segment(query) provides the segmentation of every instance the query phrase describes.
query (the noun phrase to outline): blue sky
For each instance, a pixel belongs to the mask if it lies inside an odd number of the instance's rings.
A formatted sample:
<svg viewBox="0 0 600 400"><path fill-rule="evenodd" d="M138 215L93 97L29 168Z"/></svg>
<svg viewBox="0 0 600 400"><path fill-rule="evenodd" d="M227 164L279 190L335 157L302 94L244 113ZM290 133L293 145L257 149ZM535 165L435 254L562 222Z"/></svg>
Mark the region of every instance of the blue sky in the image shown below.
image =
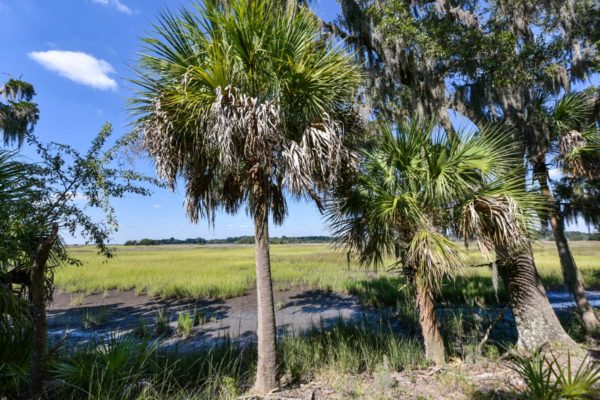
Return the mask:
<svg viewBox="0 0 600 400"><path fill-rule="evenodd" d="M84 151L105 121L113 123L115 138L127 134L130 119L125 107L133 86L128 83L140 44L140 38L151 33L151 26L162 8L176 9L189 1L154 0L0 0L0 37L5 38L1 46L0 83L11 77L20 77L35 85L41 116L35 131L42 140L68 143ZM121 243L129 239L174 237L179 238L195 237L216 238L253 234L252 222L243 211L234 216L222 214L217 216L215 227L210 229L205 220L196 225L188 222L183 206L183 190L178 188L174 193L156 188L151 198L135 196L114 200L120 230L113 235L113 243ZM327 234L326 228L316 207L309 203L290 200L289 216L283 226L271 228L271 236L294 236ZM337 6L334 0L316 0L313 5L321 17L330 20L336 17ZM148 174L155 173L149 160L137 160L135 167ZM26 147L23 151L25 156L32 154ZM68 243L78 242L78 239L67 238Z"/></svg>
<svg viewBox="0 0 600 400"><path fill-rule="evenodd" d="M34 84L41 111L41 118L35 131L43 140L68 143L84 151L105 121L114 125L114 136L119 137L127 133L130 119L126 110L126 103L132 92L128 79L133 76L131 68L135 63L136 53L141 47L140 38L152 32L152 23L162 8L176 9L182 4L190 4L185 0L0 0L0 37L5 38L1 47L0 82L12 77L19 77ZM120 228L113 236L113 243L121 243L129 239L174 237L179 238L195 237L216 238L253 234L252 222L243 211L234 216L218 214L214 228L210 228L205 220L196 225L188 221L184 211L182 190L171 191L155 189L153 197L145 198L134 196L114 201ZM292 236L327 234L326 226L315 206L310 203L290 200L289 216L283 226L271 228L271 236L287 235ZM335 19L338 10L335 0L314 0L312 5L320 16L327 20ZM154 174L149 160L141 159L136 162L136 168L148 174ZM78 238L67 238L68 243L79 242ZM585 226L575 226L570 229L586 230ZM32 153L25 148L22 153L27 156Z"/></svg>

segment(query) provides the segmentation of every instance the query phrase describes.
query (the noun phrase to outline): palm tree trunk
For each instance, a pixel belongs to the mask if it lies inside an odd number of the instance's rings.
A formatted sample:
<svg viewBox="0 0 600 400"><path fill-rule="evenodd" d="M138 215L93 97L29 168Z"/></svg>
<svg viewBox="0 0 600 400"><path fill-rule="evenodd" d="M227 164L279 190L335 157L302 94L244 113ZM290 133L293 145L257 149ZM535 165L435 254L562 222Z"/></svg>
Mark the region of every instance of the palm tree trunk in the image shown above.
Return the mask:
<svg viewBox="0 0 600 400"><path fill-rule="evenodd" d="M55 224L52 229L50 236L41 240L33 257L33 263L31 269L31 279L30 294L32 313L33 336L32 339L32 361L30 373L30 390L31 398L37 400L45 398L44 383L45 356L46 348L47 329L46 310L46 287L45 283L46 267L49 256L58 234L58 228Z"/></svg>
<svg viewBox="0 0 600 400"><path fill-rule="evenodd" d="M564 330L549 302L544 288L537 272L530 245L518 250L507 249L497 246L496 250L498 257L498 271L504 282L509 298L509 302L514 315L518 334L518 347L527 350L535 350L547 344L560 346L562 348L573 348L577 345Z"/></svg>
<svg viewBox="0 0 600 400"><path fill-rule="evenodd" d="M564 217L553 195L548 183L549 177L547 167L545 162L540 162L537 167L537 171L542 191L548 202L553 207L550 216L550 223L560 259L564 283L567 288L572 294L586 330L589 333L597 331L600 327L600 325L592 307L589 302L586 295L582 277L573 257L565 233L565 228Z"/></svg>
<svg viewBox="0 0 600 400"><path fill-rule="evenodd" d="M550 219L551 224L556 244L561 262L564 283L573 296L585 328L588 333L599 331L600 325L592 307L587 298L581 274L577 267L571 252L569 246L564 230L564 219L562 214L553 214Z"/></svg>
<svg viewBox="0 0 600 400"><path fill-rule="evenodd" d="M435 311L435 306L432 288L427 283L425 279L418 276L415 278L416 284L416 300L419 313L419 320L424 341L426 356L427 360L434 362L437 366L445 363L445 350L443 340L439 328Z"/></svg>
<svg viewBox="0 0 600 400"><path fill-rule="evenodd" d="M255 390L263 396L278 388L277 371L276 326L272 283L270 265L268 220L268 210L267 205L263 205L255 212L255 246L257 289L257 303L258 325L257 333L258 339L258 361L255 385Z"/></svg>

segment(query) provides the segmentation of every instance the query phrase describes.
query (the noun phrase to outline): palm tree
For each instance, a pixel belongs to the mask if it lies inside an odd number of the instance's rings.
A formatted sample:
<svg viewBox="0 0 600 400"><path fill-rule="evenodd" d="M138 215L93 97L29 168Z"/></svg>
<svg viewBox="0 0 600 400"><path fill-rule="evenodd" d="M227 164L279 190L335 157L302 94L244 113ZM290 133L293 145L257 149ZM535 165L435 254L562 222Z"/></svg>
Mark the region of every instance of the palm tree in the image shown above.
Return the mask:
<svg viewBox="0 0 600 400"><path fill-rule="evenodd" d="M1 341L0 352L3 356L3 363L6 363L8 371L12 368L14 364L18 364L17 368L26 369L29 362L28 357L22 357L23 352L28 355L28 347L31 337L31 326L28 303L22 294L22 290L16 290L12 283L21 283L14 280L15 270L25 277L29 271L16 267L13 261L20 252L19 246L15 243L14 230L15 221L18 217L15 212L15 203L27 198L26 170L22 164L14 160L14 153L0 150L0 336L11 339ZM18 392L23 382L16 380L18 382L2 389L7 393ZM14 348L16 343L19 348Z"/></svg>
<svg viewBox="0 0 600 400"><path fill-rule="evenodd" d="M26 82L14 79L10 79L0 90L0 94L5 98L6 103L0 103L0 131L3 136L3 141L5 146L17 142L18 146L21 146L26 135L31 132L39 117L39 112L37 104L30 101L35 94L33 86Z"/></svg>
<svg viewBox="0 0 600 400"><path fill-rule="evenodd" d="M591 333L600 329L600 324L586 296L582 277L571 252L565 232L565 219L575 221L581 216L589 223L600 222L600 212L596 211L598 196L593 196L600 171L600 134L595 123L590 123L593 105L590 98L584 93L564 95L551 105L550 99L543 93L537 100L537 111L534 115L540 120L538 124L544 127L546 141L534 163L534 175L551 209L547 219L552 230L561 263L564 283L573 296L586 330ZM559 169L564 173L560 182L554 182L549 173L549 165Z"/></svg>
<svg viewBox="0 0 600 400"><path fill-rule="evenodd" d="M185 9L176 15L166 12L161 15L154 37L145 39L146 47L140 58L136 83L139 89L132 103L143 146L155 162L158 175L174 186L179 176L185 181L187 212L194 223L202 217L213 223L216 210L234 213L244 206L254 220L258 309L258 361L255 390L266 394L277 387L276 362L276 333L269 253L269 217L276 224L281 224L287 213L286 195L315 198L335 181L338 170L353 163L352 154L345 149L342 136L352 133L354 117L352 102L361 77L350 56L320 33L318 20L307 7L270 0L234 0L226 2L213 0L196 6L196 14Z"/></svg>
<svg viewBox="0 0 600 400"><path fill-rule="evenodd" d="M329 212L329 220L336 235L350 251L357 253L362 264L381 263L391 258L395 260L416 287L416 302L427 358L437 364L444 363L445 352L435 313L434 291L439 288L441 279L463 265L459 246L445 237L444 232L454 232L468 239L478 238L482 252L505 250L510 256L528 247L527 239L530 216L525 210L535 207L536 200L521 189L524 185L520 179L515 178L513 148L501 140L502 134L494 129L484 129L477 134L459 134L461 139L448 139L433 123L425 124L416 120L400 125L396 134L384 125L380 143L372 150L364 151L361 171L355 185L345 193L337 193Z"/></svg>
<svg viewBox="0 0 600 400"><path fill-rule="evenodd" d="M21 268L15 268L15 260L21 252L15 231L18 226L17 221L21 220L19 206L25 202L31 203L29 187L25 165L15 160L15 153L0 149L0 287L7 296L13 294L13 284L23 284L15 279L15 275L28 276L28 270ZM0 304L0 324L3 318L4 310Z"/></svg>

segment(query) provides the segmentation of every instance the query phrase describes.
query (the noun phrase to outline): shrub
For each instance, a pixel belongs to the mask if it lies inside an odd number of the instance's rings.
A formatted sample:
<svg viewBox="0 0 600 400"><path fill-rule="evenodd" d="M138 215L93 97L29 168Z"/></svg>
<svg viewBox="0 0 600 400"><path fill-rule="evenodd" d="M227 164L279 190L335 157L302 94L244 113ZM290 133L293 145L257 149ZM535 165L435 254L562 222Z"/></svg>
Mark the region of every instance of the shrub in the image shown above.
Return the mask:
<svg viewBox="0 0 600 400"><path fill-rule="evenodd" d="M51 363L49 374L53 379L53 384L50 389L65 398L91 398L95 399L128 398L137 398L133 396L129 397L134 389L133 383L141 382L151 367L151 363L156 356L156 349L130 337L112 338L99 346L94 344L84 349L64 354L62 358Z"/></svg>
<svg viewBox="0 0 600 400"><path fill-rule="evenodd" d="M524 395L526 399L535 400L557 400L564 399L581 400L593 398L600 395L599 391L594 389L594 385L600 381L600 366L592 364L586 356L574 373L570 354L567 355L567 359L563 367L553 352L545 353L539 350L528 356L518 354L514 355L512 368L518 373L525 382L526 388Z"/></svg>
<svg viewBox="0 0 600 400"><path fill-rule="evenodd" d="M2 292L0 289L0 311L4 311L5 313L0 312L0 400L4 395L8 398L16 398L27 393L26 385L28 381L32 348L32 335L30 321L28 314L28 310L25 303L7 291Z"/></svg>

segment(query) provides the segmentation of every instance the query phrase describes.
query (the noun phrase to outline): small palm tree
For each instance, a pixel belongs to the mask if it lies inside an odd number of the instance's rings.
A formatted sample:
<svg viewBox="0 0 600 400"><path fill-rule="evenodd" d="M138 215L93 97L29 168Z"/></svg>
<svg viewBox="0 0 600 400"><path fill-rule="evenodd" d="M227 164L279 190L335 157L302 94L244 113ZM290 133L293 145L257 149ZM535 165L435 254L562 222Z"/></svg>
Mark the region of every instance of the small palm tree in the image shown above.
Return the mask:
<svg viewBox="0 0 600 400"><path fill-rule="evenodd" d="M14 79L10 79L0 90L0 94L5 98L6 103L0 103L0 131L3 136L3 141L5 146L17 142L18 146L21 146L25 138L26 134L30 133L39 118L39 112L37 104L31 102L35 92L32 85L23 81Z"/></svg>
<svg viewBox="0 0 600 400"><path fill-rule="evenodd" d="M523 246L526 242L527 216L519 206L519 202L526 202L528 197L522 190L522 182L513 177L514 155L510 147L500 139L502 135L492 129L485 129L475 135L461 134L462 139L449 139L431 123L427 124L415 120L400 125L396 134L384 125L380 143L372 150L363 152L363 163L357 182L349 191L337 195L329 212L329 220L337 237L365 264L380 264L392 258L416 287L416 302L427 358L437 364L445 362L445 352L436 317L434 295L444 276L450 275L463 264L459 246L445 236L446 231L479 240L482 250L487 253L499 246L510 248Z"/></svg>
<svg viewBox="0 0 600 400"><path fill-rule="evenodd" d="M15 290L13 284L15 270L25 276L28 271L15 267L13 260L20 250L15 241L14 229L15 221L18 217L14 205L27 197L27 172L22 164L14 160L14 153L0 150L0 336L12 339L0 341L0 353L8 371L17 370L22 373L14 372L15 379L10 383L5 379L1 381L8 387L3 388L6 393L18 393L19 389L23 386L26 374L21 371L26 371L29 363L29 346L31 335L28 304L20 290Z"/></svg>
<svg viewBox="0 0 600 400"><path fill-rule="evenodd" d="M354 117L352 102L361 78L351 56L321 35L318 20L309 9L294 2L232 0L227 2L211 1L196 6L197 14L183 9L178 15L163 13L156 28L156 37L145 39L146 46L139 63L137 84L140 89L133 101L133 111L139 117L136 122L144 147L155 162L158 174L174 186L179 176L186 182L187 213L194 222L203 216L213 222L216 210L234 213L244 206L255 222L256 264L258 309L258 363L255 390L264 394L276 388L276 331L269 254L269 217L277 224L282 223L287 212L286 195L317 198L319 193L333 183L340 168L351 164L352 157L343 144L343 135L352 133Z"/></svg>

